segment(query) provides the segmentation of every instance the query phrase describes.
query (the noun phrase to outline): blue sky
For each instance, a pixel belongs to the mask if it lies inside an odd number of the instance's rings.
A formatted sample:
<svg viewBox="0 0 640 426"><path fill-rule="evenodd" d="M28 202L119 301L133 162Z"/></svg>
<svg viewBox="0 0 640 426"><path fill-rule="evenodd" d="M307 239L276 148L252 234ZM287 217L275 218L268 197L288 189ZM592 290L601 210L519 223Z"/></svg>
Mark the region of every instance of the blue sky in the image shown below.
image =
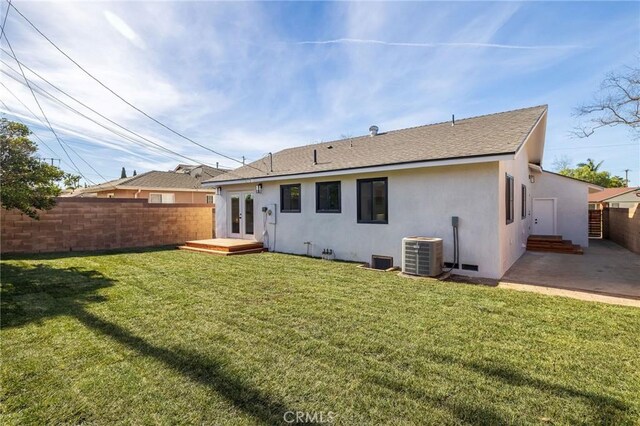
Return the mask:
<svg viewBox="0 0 640 426"><path fill-rule="evenodd" d="M461 118L541 104L550 104L544 167L551 170L555 159L566 156L575 164L588 158L604 161L603 168L621 176L629 168L631 184L638 185L640 173L640 142L623 128L606 128L587 139L573 139L569 132L579 123L572 113L576 106L590 100L606 73L637 62L640 49L640 2L514 2L342 3L118 2L52 3L17 1L16 7L68 54L122 96L176 130L226 155L253 160L286 147L364 134L375 123L382 131L448 120L452 113ZM13 9L8 16L6 32L19 60L48 80L118 123L184 155L230 167L238 165L180 139L127 106L81 72L34 31ZM66 142L106 178L117 178L122 165L129 171L166 170L185 160L136 145L71 112L53 100L39 96L46 114ZM63 158L62 168L74 171L54 138L10 92L39 115L29 89L2 73L0 90L1 110L29 124L56 154L41 146L41 156ZM102 179L70 152L82 172L94 182ZM63 96L62 100L110 127L106 122ZM13 59L2 52L2 59L16 69ZM28 77L43 87L47 85L28 72ZM16 75L2 63L3 71Z"/></svg>

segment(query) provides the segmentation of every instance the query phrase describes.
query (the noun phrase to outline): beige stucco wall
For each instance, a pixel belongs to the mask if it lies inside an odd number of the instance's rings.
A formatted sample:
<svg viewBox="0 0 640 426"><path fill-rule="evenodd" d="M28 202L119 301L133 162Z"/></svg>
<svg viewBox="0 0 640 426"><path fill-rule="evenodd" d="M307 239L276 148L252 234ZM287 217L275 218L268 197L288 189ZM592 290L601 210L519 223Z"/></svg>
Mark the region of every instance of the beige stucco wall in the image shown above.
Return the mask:
<svg viewBox="0 0 640 426"><path fill-rule="evenodd" d="M625 208L635 208L640 202L640 196L636 195L640 193L640 189L636 189L638 190L631 191L627 193L611 198L605 201L610 207Z"/></svg>
<svg viewBox="0 0 640 426"><path fill-rule="evenodd" d="M151 191L143 190L139 192L135 190L115 189L113 190L102 191L97 193L97 198L108 198L110 193L114 193L114 198L136 199L148 199L150 193L167 193L175 195L175 203L195 203L202 204L206 203L206 195L215 195L213 189L210 193L187 191L165 191L155 190Z"/></svg>

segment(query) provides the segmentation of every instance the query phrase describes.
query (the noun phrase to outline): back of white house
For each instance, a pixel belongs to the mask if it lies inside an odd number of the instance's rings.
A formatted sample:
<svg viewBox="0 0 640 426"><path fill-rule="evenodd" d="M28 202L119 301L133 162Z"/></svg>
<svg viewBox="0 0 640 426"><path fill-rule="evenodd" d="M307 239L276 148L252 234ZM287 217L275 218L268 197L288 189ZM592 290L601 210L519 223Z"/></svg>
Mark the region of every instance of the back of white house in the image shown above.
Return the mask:
<svg viewBox="0 0 640 426"><path fill-rule="evenodd" d="M545 136L547 108L542 106L444 123L288 149L215 178L204 184L216 188L216 235L220 238L239 238L261 241L271 251L370 263L373 256L380 256L395 266L401 266L403 237L416 236L436 237L443 240L445 266L455 266L454 273L499 279L525 251L528 236L541 231L549 235L560 235L582 245L587 246L587 184L543 171L541 165ZM455 216L457 220L459 254L458 263L454 264L454 242L452 221Z"/></svg>

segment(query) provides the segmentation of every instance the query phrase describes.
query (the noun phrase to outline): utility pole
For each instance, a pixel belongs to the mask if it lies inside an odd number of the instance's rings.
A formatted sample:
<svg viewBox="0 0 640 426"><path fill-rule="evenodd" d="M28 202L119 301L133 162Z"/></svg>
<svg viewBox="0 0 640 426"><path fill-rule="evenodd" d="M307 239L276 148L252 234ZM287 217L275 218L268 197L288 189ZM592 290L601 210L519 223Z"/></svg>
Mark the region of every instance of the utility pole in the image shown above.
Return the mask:
<svg viewBox="0 0 640 426"><path fill-rule="evenodd" d="M625 170L625 186L629 187L628 172L632 170L629 169L625 169L624 172Z"/></svg>
<svg viewBox="0 0 640 426"><path fill-rule="evenodd" d="M58 168L62 159L56 158L50 158L46 157L48 158L42 158L43 161L47 162L47 160L51 160L50 161L51 166L54 166L54 161L57 161L58 163Z"/></svg>

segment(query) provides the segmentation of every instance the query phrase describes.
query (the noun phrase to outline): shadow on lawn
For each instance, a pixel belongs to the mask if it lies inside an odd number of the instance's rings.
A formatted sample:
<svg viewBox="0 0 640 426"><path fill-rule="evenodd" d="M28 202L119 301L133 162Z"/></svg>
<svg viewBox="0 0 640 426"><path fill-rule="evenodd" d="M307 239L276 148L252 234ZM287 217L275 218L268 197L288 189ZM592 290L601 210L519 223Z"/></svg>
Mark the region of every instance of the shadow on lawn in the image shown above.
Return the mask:
<svg viewBox="0 0 640 426"><path fill-rule="evenodd" d="M1 321L2 327L16 327L48 318L63 315L74 317L87 327L144 356L153 358L192 381L206 386L248 415L264 423L283 423L283 413L296 410L288 407L283 403L253 387L242 379L226 371L218 359L207 357L191 351L179 348L170 349L157 346L133 334L117 324L98 317L85 309L86 304L104 302L106 298L96 293L98 290L115 284L115 282L97 271L74 268L59 269L40 264L33 267L1 263L2 283L2 300Z"/></svg>
<svg viewBox="0 0 640 426"><path fill-rule="evenodd" d="M116 255L138 253L148 253L164 251L175 251L177 244L167 245L147 247L137 247L99 250L87 251L83 250L79 251L68 251L37 253L14 253L2 254L2 260L17 260L26 259L31 261L38 260L48 260L70 258L75 258Z"/></svg>
<svg viewBox="0 0 640 426"><path fill-rule="evenodd" d="M520 386L529 387L552 395L558 398L579 398L589 405L598 418L598 424L622 424L628 421L629 406L615 398L590 392L528 376L508 365L494 365L489 363L469 362L447 355L432 351L428 351L423 354L428 358L438 363L459 366L512 386ZM376 376L372 380L377 384L400 393L405 392L418 400L429 400L437 405L441 405L462 421L485 425L504 424L510 424L518 420L505 417L499 412L491 408L491 404L485 402L473 406L461 403L453 398L445 397L436 398L424 391L384 377ZM578 422L584 419L574 419Z"/></svg>

